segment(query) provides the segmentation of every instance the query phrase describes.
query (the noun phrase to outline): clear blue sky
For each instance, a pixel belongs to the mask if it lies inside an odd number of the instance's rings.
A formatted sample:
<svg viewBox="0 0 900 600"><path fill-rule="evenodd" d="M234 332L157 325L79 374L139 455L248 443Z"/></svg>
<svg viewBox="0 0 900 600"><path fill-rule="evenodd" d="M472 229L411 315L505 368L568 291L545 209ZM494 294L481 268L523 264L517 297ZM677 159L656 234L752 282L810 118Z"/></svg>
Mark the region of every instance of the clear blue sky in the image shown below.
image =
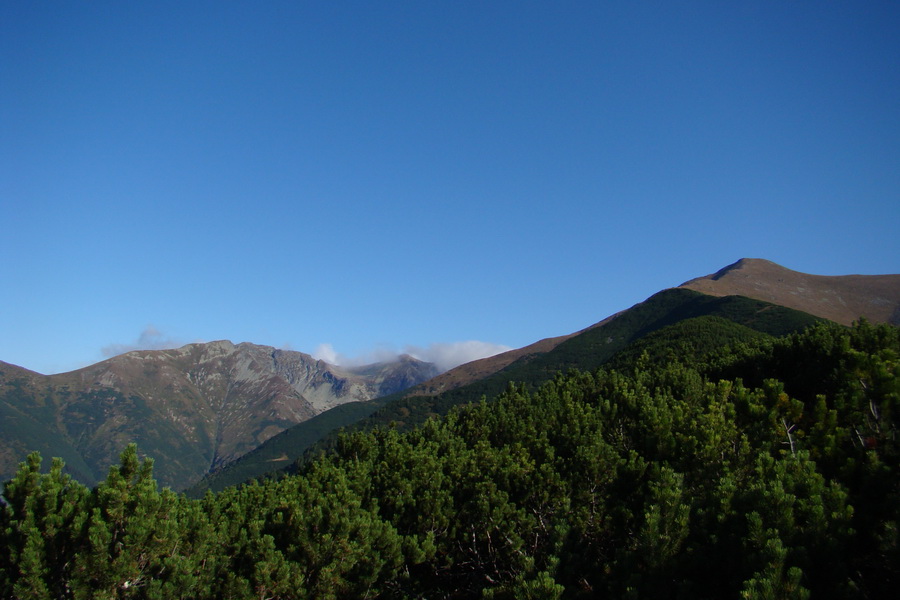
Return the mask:
<svg viewBox="0 0 900 600"><path fill-rule="evenodd" d="M115 350L227 339L315 352L324 343L345 357L367 357L377 350L453 348L464 340L514 347L586 327L657 292L745 257L767 258L794 270L823 274L900 273L900 2L73 2L0 3L0 359L45 373L69 370L101 360Z"/></svg>

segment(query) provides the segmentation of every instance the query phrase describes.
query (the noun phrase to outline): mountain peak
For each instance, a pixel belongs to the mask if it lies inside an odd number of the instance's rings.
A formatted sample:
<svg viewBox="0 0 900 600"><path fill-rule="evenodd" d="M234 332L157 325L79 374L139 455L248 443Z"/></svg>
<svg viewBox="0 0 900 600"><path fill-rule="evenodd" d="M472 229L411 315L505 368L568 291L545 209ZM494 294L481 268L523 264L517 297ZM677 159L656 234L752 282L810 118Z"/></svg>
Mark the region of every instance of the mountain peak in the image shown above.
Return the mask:
<svg viewBox="0 0 900 600"><path fill-rule="evenodd" d="M713 280L716 281L730 273L745 270L760 270L764 269L773 270L789 270L773 262L765 259L753 258L742 258L737 261L721 269L715 273L705 277L709 277ZM687 284L682 284L682 287Z"/></svg>
<svg viewBox="0 0 900 600"><path fill-rule="evenodd" d="M884 322L900 324L900 275L849 275L833 276L813 275L791 270L771 261L757 258L743 258L714 273L685 282L680 287L715 296L740 295L792 308L848 325L862 317L874 322Z"/></svg>
<svg viewBox="0 0 900 600"><path fill-rule="evenodd" d="M0 362L0 481L11 478L18 462L30 449L65 458L85 482L92 483L114 462L124 444L133 440L149 455L160 459L157 479L165 486L184 487L262 444L271 437L330 408L350 402L364 402L413 386L437 374L434 365L408 357L356 370L344 369L316 360L304 353L245 342L218 341L188 344L176 349L131 351L75 371L47 376Z"/></svg>

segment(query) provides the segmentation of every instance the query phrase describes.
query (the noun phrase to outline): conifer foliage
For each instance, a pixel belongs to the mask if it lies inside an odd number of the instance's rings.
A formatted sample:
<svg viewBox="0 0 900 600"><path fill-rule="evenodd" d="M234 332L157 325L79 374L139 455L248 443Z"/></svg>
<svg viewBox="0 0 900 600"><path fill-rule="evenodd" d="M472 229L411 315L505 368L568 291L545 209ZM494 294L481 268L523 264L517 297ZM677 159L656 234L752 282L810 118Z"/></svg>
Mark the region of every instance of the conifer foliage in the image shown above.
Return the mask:
<svg viewBox="0 0 900 600"><path fill-rule="evenodd" d="M40 457L32 454L5 488L6 503L0 511L0 597L9 598L876 598L894 597L900 577L900 441L897 434L900 415L900 335L895 327L859 324L850 329L824 324L782 338L752 337L707 355L646 351L610 370L561 374L535 391L513 383L498 397L474 402L406 433L388 428L342 436L334 451L309 462L298 475L246 484L196 501L155 486L151 462L130 445L99 487L90 490L71 479L58 459L42 474Z"/></svg>

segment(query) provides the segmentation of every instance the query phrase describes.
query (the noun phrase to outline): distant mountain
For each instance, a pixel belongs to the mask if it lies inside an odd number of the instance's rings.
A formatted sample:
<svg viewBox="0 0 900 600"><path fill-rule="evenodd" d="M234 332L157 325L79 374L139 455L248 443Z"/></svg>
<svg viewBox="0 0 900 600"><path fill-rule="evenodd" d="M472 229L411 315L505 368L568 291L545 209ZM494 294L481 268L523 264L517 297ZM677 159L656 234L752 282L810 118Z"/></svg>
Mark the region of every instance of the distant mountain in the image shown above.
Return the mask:
<svg viewBox="0 0 900 600"><path fill-rule="evenodd" d="M792 308L847 325L862 317L874 323L886 323L900 325L900 274L824 276L806 274L788 269L768 260L744 258L712 274L685 282L680 287L690 289L714 296L741 295Z"/></svg>
<svg viewBox="0 0 900 600"><path fill-rule="evenodd" d="M157 460L156 474L161 484L180 489L243 455L275 435L322 412L348 402L368 401L410 387L438 374L436 366L405 356L393 362L344 369L315 359L303 353L250 344L220 341L202 344L192 344L173 350L131 352L73 372L47 376L0 362L0 478L6 480L29 451L40 450L43 456L62 456L75 476L89 485L101 477L128 443L137 441L140 451Z"/></svg>
<svg viewBox="0 0 900 600"><path fill-rule="evenodd" d="M401 427L412 426L430 416L443 414L458 404L496 396L510 381L536 385L569 369L591 370L603 365L624 365L644 352L673 358L732 340L743 341L758 335L779 335L805 327L819 317L847 324L862 316L874 322L900 323L900 275L817 276L799 273L762 259L743 259L717 272L669 289L578 332L546 339L510 352L463 365L439 376L435 366L404 355L396 362L341 369L303 354L245 343L236 345L225 341L185 346L176 350L132 352L77 371L47 376L0 362L0 478L8 478L29 450L63 458L75 477L89 485L102 477L127 443L136 442L142 454L158 459L155 471L159 482L181 490L212 472L194 491L242 481L288 464L335 429L348 426L375 427L391 422Z"/></svg>

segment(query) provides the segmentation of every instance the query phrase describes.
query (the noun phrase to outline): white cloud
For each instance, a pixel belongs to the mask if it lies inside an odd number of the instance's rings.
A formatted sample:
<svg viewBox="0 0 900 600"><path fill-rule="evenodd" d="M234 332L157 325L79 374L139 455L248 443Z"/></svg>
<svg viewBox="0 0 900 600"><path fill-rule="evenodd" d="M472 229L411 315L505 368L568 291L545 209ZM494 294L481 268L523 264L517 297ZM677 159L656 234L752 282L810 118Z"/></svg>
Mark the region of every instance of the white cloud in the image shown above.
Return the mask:
<svg viewBox="0 0 900 600"><path fill-rule="evenodd" d="M330 364L348 367L352 367L365 365L382 362L388 362L396 360L402 354L395 349L385 346L379 346L360 355L356 356L350 356L336 351L332 344L328 343L321 343L311 354L315 359L324 361Z"/></svg>
<svg viewBox="0 0 900 600"><path fill-rule="evenodd" d="M132 351L139 350L156 350L176 348L184 344L166 336L153 325L148 325L139 335L134 342L125 344L119 343L113 343L102 348L101 352L104 357L108 358Z"/></svg>
<svg viewBox="0 0 900 600"><path fill-rule="evenodd" d="M330 364L336 365L340 364L339 360L340 360L339 356L331 344L327 343L322 343L311 354L315 359L323 361Z"/></svg>
<svg viewBox="0 0 900 600"><path fill-rule="evenodd" d="M351 357L337 352L331 344L327 343L320 344L312 354L314 358L336 365L350 367L395 360L402 354L408 354L418 359L435 364L440 371L446 371L462 364L501 353L513 349L508 346L486 342L471 340L462 342L444 343L434 343L425 347L410 345L406 346L402 352L391 348L382 346L355 357Z"/></svg>
<svg viewBox="0 0 900 600"><path fill-rule="evenodd" d="M408 346L405 352L419 359L434 363L442 371L446 371L462 364L511 350L509 346L474 340L449 343L434 343L424 348L412 346Z"/></svg>

